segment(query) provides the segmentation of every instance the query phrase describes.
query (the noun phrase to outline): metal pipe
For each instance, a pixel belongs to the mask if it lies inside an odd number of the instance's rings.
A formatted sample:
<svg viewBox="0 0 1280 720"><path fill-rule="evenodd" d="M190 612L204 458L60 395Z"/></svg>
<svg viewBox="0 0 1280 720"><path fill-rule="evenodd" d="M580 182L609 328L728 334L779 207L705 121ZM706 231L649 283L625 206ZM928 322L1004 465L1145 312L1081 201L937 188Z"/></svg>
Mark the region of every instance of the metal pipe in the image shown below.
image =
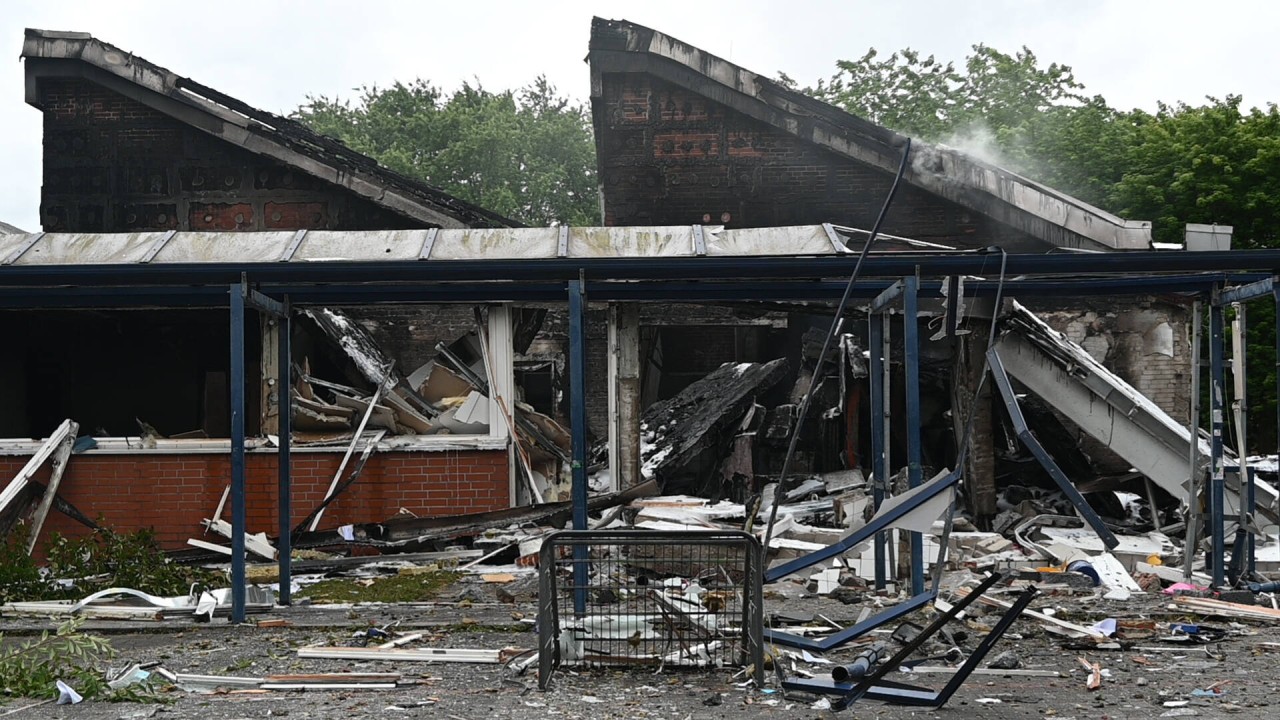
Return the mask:
<svg viewBox="0 0 1280 720"><path fill-rule="evenodd" d="M876 642L855 657L851 663L844 665L836 665L831 672L832 679L837 682L847 682L855 678L862 678L875 667L885 656L887 647L884 643Z"/></svg>

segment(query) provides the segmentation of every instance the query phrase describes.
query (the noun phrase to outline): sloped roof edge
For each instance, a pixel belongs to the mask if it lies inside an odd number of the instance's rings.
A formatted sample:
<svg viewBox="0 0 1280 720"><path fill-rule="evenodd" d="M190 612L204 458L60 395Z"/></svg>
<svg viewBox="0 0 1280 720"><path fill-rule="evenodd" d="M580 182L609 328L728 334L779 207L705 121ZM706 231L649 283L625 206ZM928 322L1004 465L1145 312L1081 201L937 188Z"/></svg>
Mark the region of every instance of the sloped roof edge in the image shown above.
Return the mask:
<svg viewBox="0 0 1280 720"><path fill-rule="evenodd" d="M592 93L596 99L600 94L599 75L607 72L644 72L706 96L798 138L844 156L890 172L897 171L904 136L788 88L765 77L653 29L624 20L609 20L597 17L593 19L589 59L593 72ZM914 185L1060 247L1101 251L1149 249L1151 241L1151 222L1125 220L1051 188L947 146L912 140L912 161L904 179Z"/></svg>
<svg viewBox="0 0 1280 720"><path fill-rule="evenodd" d="M21 56L27 60L27 103L40 107L34 79L56 74L48 63L76 62L89 69L88 79L115 80L113 90L134 91L131 96L153 108L247 150L278 161L346 189L396 213L424 223L444 227L519 227L521 223L454 197L438 189L380 166L375 160L353 150L334 139L315 132L296 121L261 110L93 37L87 33L27 29ZM191 110L207 116L204 122L191 121Z"/></svg>

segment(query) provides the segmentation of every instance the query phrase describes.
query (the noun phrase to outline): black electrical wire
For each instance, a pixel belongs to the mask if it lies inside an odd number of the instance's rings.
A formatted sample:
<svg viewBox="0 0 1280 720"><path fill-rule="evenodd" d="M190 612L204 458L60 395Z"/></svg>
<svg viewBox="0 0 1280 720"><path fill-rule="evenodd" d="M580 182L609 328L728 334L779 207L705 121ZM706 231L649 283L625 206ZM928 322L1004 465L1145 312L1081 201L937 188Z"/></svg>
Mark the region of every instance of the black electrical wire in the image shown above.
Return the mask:
<svg viewBox="0 0 1280 720"><path fill-rule="evenodd" d="M779 505L785 495L787 483L801 429L806 419L815 390L822 377L823 366L832 341L840 326L851 294L865 260L878 235L908 165L911 147L911 138L905 138L900 164L895 177L848 281L826 336L807 390L803 397L797 414L771 507L764 539L764 547L767 554ZM759 510L761 499L757 499L748 520L754 519Z"/></svg>

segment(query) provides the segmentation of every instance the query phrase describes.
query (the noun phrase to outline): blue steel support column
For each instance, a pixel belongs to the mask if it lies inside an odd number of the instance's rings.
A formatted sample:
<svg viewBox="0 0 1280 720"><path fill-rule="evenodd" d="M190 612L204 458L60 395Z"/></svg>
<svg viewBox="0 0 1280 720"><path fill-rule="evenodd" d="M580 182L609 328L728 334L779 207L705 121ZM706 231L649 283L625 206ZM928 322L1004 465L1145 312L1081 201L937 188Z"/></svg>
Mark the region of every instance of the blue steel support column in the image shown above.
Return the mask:
<svg viewBox="0 0 1280 720"><path fill-rule="evenodd" d="M278 365L277 373L278 447L278 490L279 528L277 541L279 584L278 602L282 605L291 605L291 456L291 323L289 298L283 298L284 314L277 319L277 335Z"/></svg>
<svg viewBox="0 0 1280 720"><path fill-rule="evenodd" d="M586 423L586 396L585 302L583 281L579 279L568 282L569 320L570 405L572 448L571 466L572 480L572 518L573 530L587 530ZM587 547L580 545L574 545L574 596L575 612L582 613L585 609L585 590L587 583Z"/></svg>
<svg viewBox="0 0 1280 720"><path fill-rule="evenodd" d="M1210 400L1211 422L1211 475L1208 507L1211 544L1212 583L1215 588L1225 586L1225 542L1224 517L1225 511L1224 496L1225 472L1223 455L1224 411L1224 324L1223 307L1219 304L1216 291L1210 306Z"/></svg>
<svg viewBox="0 0 1280 720"><path fill-rule="evenodd" d="M904 279L904 378L906 390L906 413L908 485L913 489L922 483L920 426L921 422L919 381L918 277L910 276ZM911 595L920 595L924 590L923 557L923 535L913 531L910 536L911 554Z"/></svg>
<svg viewBox="0 0 1280 720"><path fill-rule="evenodd" d="M232 623L245 622L245 542L246 520L245 473L245 298L248 287L243 283L230 285L230 358L231 482L230 501L232 510L231 569Z"/></svg>
<svg viewBox="0 0 1280 720"><path fill-rule="evenodd" d="M882 376L884 359L882 355L883 330L885 318L882 314L873 312L869 316L868 344L869 348L869 370L871 405L871 451L873 480L872 485L873 502L874 508L878 511L884 499L883 485L884 475L884 401ZM884 543L885 539L884 533L877 533L873 542L874 572L874 581L876 590L883 590L885 586L884 559L885 551Z"/></svg>

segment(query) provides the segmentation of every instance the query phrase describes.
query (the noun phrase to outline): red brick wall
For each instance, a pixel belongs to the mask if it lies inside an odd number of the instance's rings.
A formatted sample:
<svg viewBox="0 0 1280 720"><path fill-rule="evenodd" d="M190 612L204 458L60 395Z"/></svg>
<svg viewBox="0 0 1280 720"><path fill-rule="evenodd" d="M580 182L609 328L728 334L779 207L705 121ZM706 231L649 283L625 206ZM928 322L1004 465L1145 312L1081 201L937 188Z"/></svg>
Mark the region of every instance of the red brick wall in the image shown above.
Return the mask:
<svg viewBox="0 0 1280 720"><path fill-rule="evenodd" d="M58 494L94 519L119 532L153 527L166 549L182 548L191 536L221 543L219 537L205 537L200 521L213 513L230 476L230 455L208 454L149 454L127 455L90 454L72 457ZM428 452L414 451L372 455L357 482L326 510L320 528L385 520L404 508L418 516L445 516L507 508L509 504L508 464L506 451L464 451ZM246 458L247 521L250 532L277 535L277 463L275 454L249 453ZM342 458L342 453L294 453L292 461L292 518L295 525L320 503ZM72 537L86 533L85 528L54 510L47 520L42 540L53 530ZM27 461L27 457L1 457L0 478L13 477ZM46 465L35 479L45 482L49 473ZM231 519L229 506L223 519Z"/></svg>

